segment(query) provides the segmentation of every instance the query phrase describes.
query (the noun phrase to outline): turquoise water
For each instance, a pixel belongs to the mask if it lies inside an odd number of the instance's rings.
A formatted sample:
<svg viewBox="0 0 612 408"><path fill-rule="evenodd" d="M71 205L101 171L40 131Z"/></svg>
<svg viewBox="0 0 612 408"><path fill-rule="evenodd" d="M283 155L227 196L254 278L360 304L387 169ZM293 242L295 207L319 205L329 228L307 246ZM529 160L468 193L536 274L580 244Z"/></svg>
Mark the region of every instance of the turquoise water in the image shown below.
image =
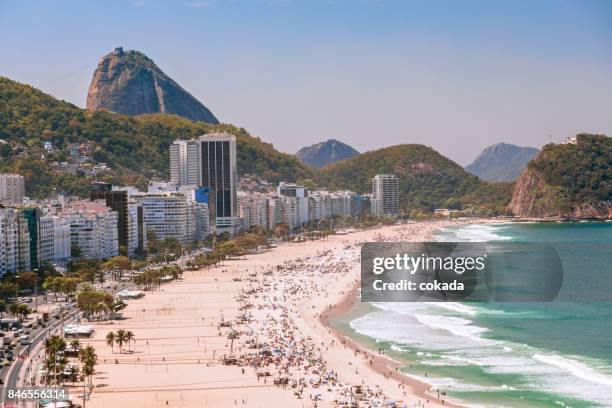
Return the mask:
<svg viewBox="0 0 612 408"><path fill-rule="evenodd" d="M406 372L429 383L471 406L504 407L612 407L612 302L581 300L612 298L612 223L534 223L530 224L476 225L444 229L436 236L439 241L457 240L482 242L501 240L549 244L556 249L563 264L564 280L558 303L374 303L375 309L352 317L348 325L358 336L366 336L388 350L395 357L406 361Z"/></svg>

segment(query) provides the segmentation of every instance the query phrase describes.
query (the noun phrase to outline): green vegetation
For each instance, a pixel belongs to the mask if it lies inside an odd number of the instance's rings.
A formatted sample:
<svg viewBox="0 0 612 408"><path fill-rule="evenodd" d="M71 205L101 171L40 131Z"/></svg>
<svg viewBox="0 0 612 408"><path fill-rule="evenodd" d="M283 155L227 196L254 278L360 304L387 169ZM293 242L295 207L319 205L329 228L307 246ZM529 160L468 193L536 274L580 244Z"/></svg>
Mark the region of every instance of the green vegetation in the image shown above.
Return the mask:
<svg viewBox="0 0 612 408"><path fill-rule="evenodd" d="M116 344L119 346L120 353L122 353L124 343L128 345L128 352L131 352L130 347L132 342L135 342L135 336L132 331L128 330L119 329L116 333L111 331L107 333L106 338L106 344L111 346L112 352L114 352L113 345Z"/></svg>
<svg viewBox="0 0 612 408"><path fill-rule="evenodd" d="M252 136L244 129L225 124L216 125L191 121L174 115L156 114L131 117L104 111L91 112L54 98L30 86L0 76L0 138L9 143L0 149L0 171L10 171L23 174L26 179L26 193L35 198L45 197L55 191L86 196L92 178L79 171L74 174L62 172L53 164L69 160L67 148L69 143L90 143L92 152L90 159L94 164L105 162L112 170L101 175L97 179L114 183L144 187L148 179L158 177L167 179L169 175L169 145L176 139L195 138L205 133L216 131L227 131L237 136L238 170L240 174L253 174L273 182L284 180L294 181L300 178L312 178L312 170L300 163L294 156L276 151L272 145ZM51 142L56 149L52 154L43 150L44 141Z"/></svg>
<svg viewBox="0 0 612 408"><path fill-rule="evenodd" d="M83 284L80 291L77 296L77 308L84 313L85 318L99 318L106 317L114 313L116 305L115 301L110 293L102 290L96 290L87 284Z"/></svg>
<svg viewBox="0 0 612 408"><path fill-rule="evenodd" d="M26 193L33 198L45 197L54 192L87 196L92 176L80 168L71 172L61 168L59 163L66 162L75 166L80 160L70 156L69 144L85 145L85 162L93 165L105 162L112 170L98 174L98 180L121 185L134 185L142 190L151 178L169 178L169 145L176 139L187 139L215 131L227 131L237 136L238 173L254 175L273 183L280 181L302 181L310 186L350 189L359 192L370 192L372 176L379 173L393 173L400 177L400 196L404 212L430 212L437 207L464 209L470 212L487 213L502 212L511 195L511 184L485 183L463 170L460 166L428 147L420 145L401 145L369 152L331 165L319 170L302 165L294 156L278 152L271 145L251 136L245 129L226 124L216 125L191 121L175 115L155 114L132 117L105 111L88 111L52 97L32 87L0 77L0 136L7 144L0 143L0 171L9 171L23 174L26 180ZM42 149L45 141L51 142L55 149L52 153Z"/></svg>
<svg viewBox="0 0 612 408"><path fill-rule="evenodd" d="M332 189L348 189L362 193L371 191L371 180L375 175L384 173L398 175L400 183L400 201L406 215L412 210L431 212L436 208L464 209L479 212L496 211L501 213L511 197L512 183L485 183L467 172L459 165L427 146L415 144L405 144L364 153L356 157L333 164L322 169L317 184L327 186Z"/></svg>
<svg viewBox="0 0 612 408"><path fill-rule="evenodd" d="M556 197L554 207L566 212L578 205L585 204L598 204L612 199L612 177L610 170L612 163L612 138L602 135L580 134L577 138L577 144L551 144L544 146L541 156L529 163L528 168L541 174L551 193L542 195Z"/></svg>
<svg viewBox="0 0 612 408"><path fill-rule="evenodd" d="M182 277L182 272L181 268L175 265L169 265L154 269L149 269L133 277L133 283L140 288L147 290L159 288L164 281L166 277L168 277L173 280L178 279Z"/></svg>

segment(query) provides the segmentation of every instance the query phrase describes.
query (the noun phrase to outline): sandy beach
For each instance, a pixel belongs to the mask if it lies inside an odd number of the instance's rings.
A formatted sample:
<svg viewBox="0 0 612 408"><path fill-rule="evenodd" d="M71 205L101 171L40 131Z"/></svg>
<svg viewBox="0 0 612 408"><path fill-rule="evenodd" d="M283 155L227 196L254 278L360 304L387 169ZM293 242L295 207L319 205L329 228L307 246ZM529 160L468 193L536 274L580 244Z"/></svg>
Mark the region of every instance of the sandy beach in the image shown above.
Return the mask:
<svg viewBox="0 0 612 408"><path fill-rule="evenodd" d="M86 405L93 408L126 407L277 407L321 407L346 406L359 400L361 406L380 406L395 400L399 406L459 406L427 395L428 385L403 375L396 369L400 364L363 347L327 326L329 317L345 311L355 299L353 291L359 278L358 243L376 240L424 241L434 231L450 222L435 221L383 227L306 243L284 244L267 252L225 261L218 267L185 273L183 279L162 286L160 290L148 292L144 298L129 301L122 321L96 323L93 337L81 343L94 345L99 356L93 391ZM106 333L119 329L130 330L135 334L136 341L120 350L106 345ZM231 356L241 365L222 364ZM75 403L81 390L75 387L71 392ZM227 338L231 330L238 336L233 342Z"/></svg>

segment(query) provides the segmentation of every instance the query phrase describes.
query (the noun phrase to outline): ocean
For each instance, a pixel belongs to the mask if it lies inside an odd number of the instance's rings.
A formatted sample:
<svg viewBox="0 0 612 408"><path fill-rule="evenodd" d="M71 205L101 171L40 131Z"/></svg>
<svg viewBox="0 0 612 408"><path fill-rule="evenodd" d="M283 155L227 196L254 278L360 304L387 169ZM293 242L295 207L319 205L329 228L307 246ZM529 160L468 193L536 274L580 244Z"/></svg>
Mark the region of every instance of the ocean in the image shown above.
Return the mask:
<svg viewBox="0 0 612 408"><path fill-rule="evenodd" d="M411 376L422 380L471 407L612 407L612 301L584 301L584 294L593 294L593 299L612 298L612 223L584 223L517 223L461 226L443 229L435 236L438 241L506 241L550 244L557 249L564 268L563 294L579 294L571 300L548 303L391 303L359 304L349 313L331 322L339 329L376 349L383 348L394 359L405 362L404 371Z"/></svg>

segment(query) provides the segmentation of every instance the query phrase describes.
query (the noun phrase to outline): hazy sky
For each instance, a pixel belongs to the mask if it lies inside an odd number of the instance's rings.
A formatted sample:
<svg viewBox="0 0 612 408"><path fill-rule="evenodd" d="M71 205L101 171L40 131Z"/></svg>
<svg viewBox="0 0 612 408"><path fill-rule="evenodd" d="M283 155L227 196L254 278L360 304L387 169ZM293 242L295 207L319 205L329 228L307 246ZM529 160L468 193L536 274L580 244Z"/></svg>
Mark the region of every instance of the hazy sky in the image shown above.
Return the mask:
<svg viewBox="0 0 612 408"><path fill-rule="evenodd" d="M557 141L581 131L612 134L612 1L513 0L509 1L306 0L108 1L52 1L0 0L0 74L34 86L84 108L88 85L99 58L117 46L143 51L176 81L211 109L221 121L240 125L282 151L294 153L299 147L335 137L362 151L403 143L424 143L462 164L468 164L485 146L502 141L538 147L547 142L549 133Z"/></svg>

